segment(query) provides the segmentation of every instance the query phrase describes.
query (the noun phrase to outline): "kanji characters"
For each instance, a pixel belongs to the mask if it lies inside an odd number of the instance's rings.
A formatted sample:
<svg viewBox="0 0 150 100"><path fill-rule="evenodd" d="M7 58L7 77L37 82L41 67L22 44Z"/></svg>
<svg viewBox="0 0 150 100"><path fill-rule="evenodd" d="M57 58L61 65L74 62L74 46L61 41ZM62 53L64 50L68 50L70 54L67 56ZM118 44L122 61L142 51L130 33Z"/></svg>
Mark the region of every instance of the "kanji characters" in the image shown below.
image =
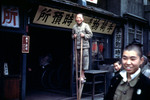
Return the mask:
<svg viewBox="0 0 150 100"><path fill-rule="evenodd" d="M64 12L62 12L56 11L58 12L53 12L56 14L52 17L54 18L52 23L55 24L57 23L60 24L61 20L63 17Z"/></svg>
<svg viewBox="0 0 150 100"><path fill-rule="evenodd" d="M113 24L115 23L111 23L108 27L108 29L107 27L108 32L113 29Z"/></svg>
<svg viewBox="0 0 150 100"><path fill-rule="evenodd" d="M13 19L13 25L16 26L16 16L18 16L18 13L17 8L13 7L15 8L10 8L8 7L4 9L4 18L2 24L6 23L10 24L12 21ZM9 21L6 21L7 20Z"/></svg>
<svg viewBox="0 0 150 100"><path fill-rule="evenodd" d="M71 14L66 14L66 16L63 22L61 23L64 24L68 23L67 27L68 25L69 27L72 22L74 17L74 14L70 15Z"/></svg>
<svg viewBox="0 0 150 100"><path fill-rule="evenodd" d="M52 15L48 12L51 12L51 9L44 8L46 9L42 10L42 11L38 19L37 18L37 22L40 18L43 18L42 21L46 22L48 17L48 16Z"/></svg>
<svg viewBox="0 0 150 100"><path fill-rule="evenodd" d="M109 22L105 20L100 28L100 30L104 31L108 23Z"/></svg>
<svg viewBox="0 0 150 100"><path fill-rule="evenodd" d="M96 29L98 28L100 19L96 19L93 24L92 29L98 30Z"/></svg>

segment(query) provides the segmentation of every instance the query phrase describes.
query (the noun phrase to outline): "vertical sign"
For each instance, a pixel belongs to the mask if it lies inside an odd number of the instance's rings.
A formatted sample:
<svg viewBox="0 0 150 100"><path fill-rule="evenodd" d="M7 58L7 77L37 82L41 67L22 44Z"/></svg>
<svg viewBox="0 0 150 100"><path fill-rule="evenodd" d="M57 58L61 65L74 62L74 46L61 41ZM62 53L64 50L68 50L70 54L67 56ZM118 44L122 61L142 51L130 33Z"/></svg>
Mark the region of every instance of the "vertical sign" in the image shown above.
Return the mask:
<svg viewBox="0 0 150 100"><path fill-rule="evenodd" d="M22 38L22 53L29 53L29 43L30 37L28 36L23 35Z"/></svg>
<svg viewBox="0 0 150 100"><path fill-rule="evenodd" d="M18 7L10 6L2 6L1 13L1 25L3 26L10 27L19 28L19 11Z"/></svg>
<svg viewBox="0 0 150 100"><path fill-rule="evenodd" d="M121 58L121 54L122 42L122 28L117 28L115 29L115 33L114 42L115 40L114 45L114 58Z"/></svg>

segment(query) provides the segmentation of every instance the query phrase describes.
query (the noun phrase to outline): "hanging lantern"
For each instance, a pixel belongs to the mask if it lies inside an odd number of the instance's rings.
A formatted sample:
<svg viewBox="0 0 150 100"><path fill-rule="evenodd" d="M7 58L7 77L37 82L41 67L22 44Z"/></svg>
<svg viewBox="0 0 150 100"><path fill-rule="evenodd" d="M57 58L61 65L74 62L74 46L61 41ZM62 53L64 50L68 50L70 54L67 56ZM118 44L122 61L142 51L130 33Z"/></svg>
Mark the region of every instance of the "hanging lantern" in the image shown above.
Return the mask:
<svg viewBox="0 0 150 100"><path fill-rule="evenodd" d="M93 41L92 44L92 56L95 57L96 56L98 52L98 48L97 41Z"/></svg>
<svg viewBox="0 0 150 100"><path fill-rule="evenodd" d="M103 48L103 43L100 43L99 46L99 52L103 52L104 46Z"/></svg>

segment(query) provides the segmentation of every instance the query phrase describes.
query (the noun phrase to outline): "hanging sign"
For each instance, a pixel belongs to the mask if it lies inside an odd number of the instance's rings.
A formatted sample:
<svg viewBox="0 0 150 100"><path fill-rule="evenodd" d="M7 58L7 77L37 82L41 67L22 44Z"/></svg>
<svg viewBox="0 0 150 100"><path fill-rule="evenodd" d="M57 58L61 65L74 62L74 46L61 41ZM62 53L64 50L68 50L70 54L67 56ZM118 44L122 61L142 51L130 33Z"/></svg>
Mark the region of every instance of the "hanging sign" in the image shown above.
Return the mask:
<svg viewBox="0 0 150 100"><path fill-rule="evenodd" d="M23 35L22 38L22 53L29 53L29 43L30 37L28 36Z"/></svg>
<svg viewBox="0 0 150 100"><path fill-rule="evenodd" d="M86 1L97 4L97 1L99 0L86 0Z"/></svg>
<svg viewBox="0 0 150 100"><path fill-rule="evenodd" d="M10 6L2 6L1 15L1 25L3 26L10 27L19 28L19 11L18 7Z"/></svg>
<svg viewBox="0 0 150 100"><path fill-rule="evenodd" d="M74 13L69 12L65 11L64 11L57 9L52 8L43 6L40 5L38 9L34 18L33 23L38 24L46 25L50 26L54 26L59 27L68 28L72 29L75 24L76 24L75 19L76 14ZM112 22L106 20L98 19L92 17L84 16L84 22L88 24L89 24L90 27L92 31L93 32L107 34L112 34L113 30L114 31L116 24Z"/></svg>
<svg viewBox="0 0 150 100"><path fill-rule="evenodd" d="M121 58L121 54L122 42L122 28L116 28L115 31L114 42L115 40L114 45L114 58Z"/></svg>

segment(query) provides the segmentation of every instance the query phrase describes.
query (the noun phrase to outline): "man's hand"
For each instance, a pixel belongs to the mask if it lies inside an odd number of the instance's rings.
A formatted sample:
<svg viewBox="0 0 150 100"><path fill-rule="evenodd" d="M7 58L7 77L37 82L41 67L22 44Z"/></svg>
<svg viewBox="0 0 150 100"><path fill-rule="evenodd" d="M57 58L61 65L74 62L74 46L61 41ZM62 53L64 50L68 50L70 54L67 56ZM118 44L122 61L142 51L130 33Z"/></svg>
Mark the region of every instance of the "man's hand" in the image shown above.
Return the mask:
<svg viewBox="0 0 150 100"><path fill-rule="evenodd" d="M78 37L77 36L77 34L74 34L74 38Z"/></svg>
<svg viewBox="0 0 150 100"><path fill-rule="evenodd" d="M82 33L81 32L81 37L85 37L86 36Z"/></svg>
<svg viewBox="0 0 150 100"><path fill-rule="evenodd" d="M28 68L28 71L32 71L32 69L30 68Z"/></svg>

